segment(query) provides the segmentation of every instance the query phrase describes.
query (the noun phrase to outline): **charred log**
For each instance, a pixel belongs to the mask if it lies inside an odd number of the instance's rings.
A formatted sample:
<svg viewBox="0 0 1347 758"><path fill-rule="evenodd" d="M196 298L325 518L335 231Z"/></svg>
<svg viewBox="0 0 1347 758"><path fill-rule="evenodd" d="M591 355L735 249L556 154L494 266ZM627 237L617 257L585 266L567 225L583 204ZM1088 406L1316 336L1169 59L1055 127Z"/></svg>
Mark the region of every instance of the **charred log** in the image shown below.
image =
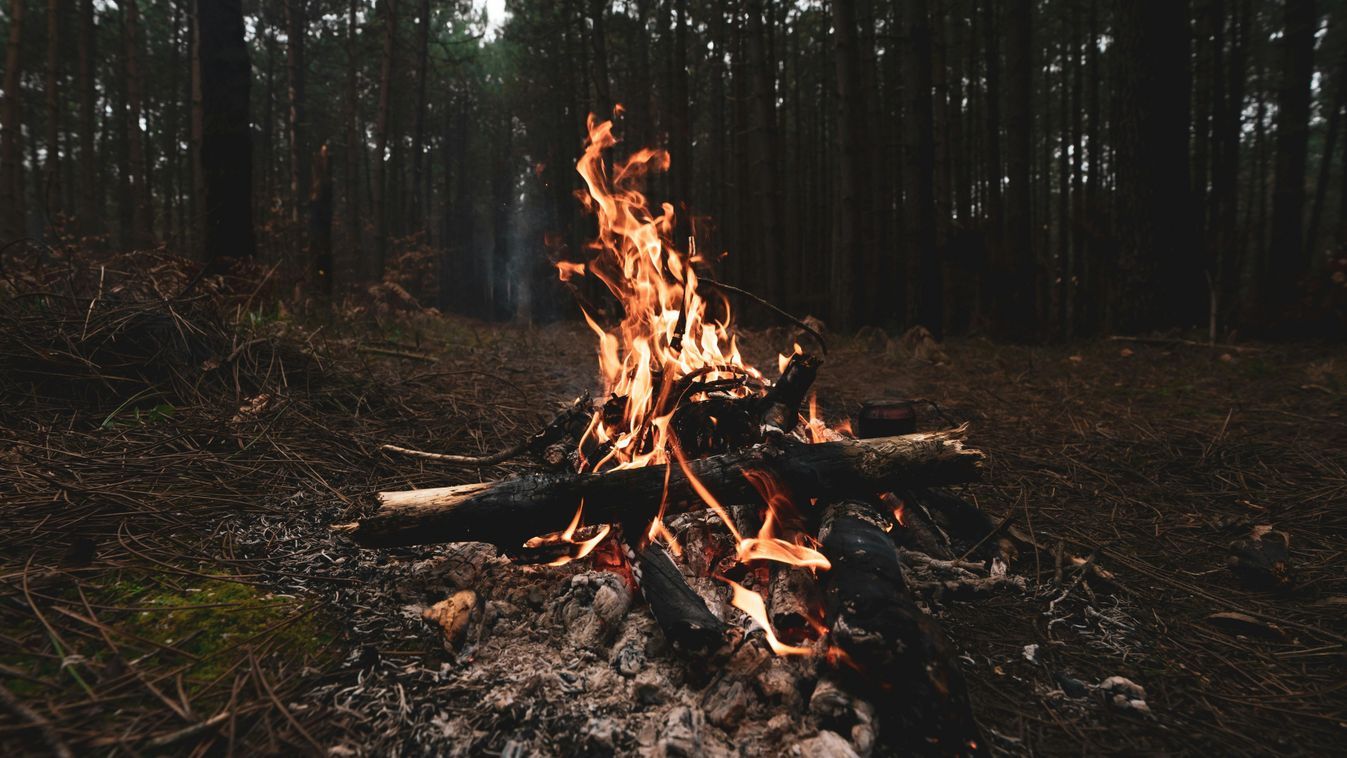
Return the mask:
<svg viewBox="0 0 1347 758"><path fill-rule="evenodd" d="M640 551L638 559L642 591L656 620L668 641L677 649L688 652L707 652L716 650L725 643L728 626L713 614L702 599L689 585L662 546L652 543Z"/></svg>
<svg viewBox="0 0 1347 758"><path fill-rule="evenodd" d="M856 689L885 715L880 727L880 740L898 753L954 755L981 753L983 748L953 651L932 619L914 605L904 580L899 555L885 529L886 521L876 508L863 501L843 501L827 508L820 533L823 551L833 566L823 577L825 608L831 643L839 653L831 658L839 660L837 678L845 685Z"/></svg>
<svg viewBox="0 0 1347 758"><path fill-rule="evenodd" d="M679 468L654 466L592 474L553 473L529 475L496 482L379 494L381 509L359 522L336 527L367 548L460 541L480 541L515 548L531 536L563 530L583 499L585 523L594 524L653 518L664 499L671 513L702 503L687 475ZM963 429L888 438L805 444L786 438L774 439L747 450L688 462L689 471L707 488L726 502L753 502L758 493L742 472L748 468L771 474L803 501L818 496L865 496L899 486L939 485L974 481L981 473L983 453L962 447Z"/></svg>

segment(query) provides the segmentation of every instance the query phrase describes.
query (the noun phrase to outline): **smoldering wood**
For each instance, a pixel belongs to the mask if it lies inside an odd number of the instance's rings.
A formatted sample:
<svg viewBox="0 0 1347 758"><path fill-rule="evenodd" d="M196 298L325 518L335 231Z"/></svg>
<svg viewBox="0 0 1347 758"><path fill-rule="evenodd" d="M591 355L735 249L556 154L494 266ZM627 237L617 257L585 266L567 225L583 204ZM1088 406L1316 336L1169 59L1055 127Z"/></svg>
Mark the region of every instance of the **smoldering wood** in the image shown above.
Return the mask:
<svg viewBox="0 0 1347 758"><path fill-rule="evenodd" d="M515 548L532 536L563 530L583 500L585 524L611 523L653 518L663 499L670 514L703 504L681 466L671 466L666 495L666 467L646 467L593 474L543 473L492 482L429 489L379 493L380 510L357 522L336 527L364 547L387 547L459 541L479 541ZM742 472L750 469L768 472L803 501L818 496L841 497L886 491L895 487L951 484L977 480L985 457L980 451L963 447L964 427L952 430L888 438L808 444L781 436L747 449L688 462L689 470L723 502L755 502L759 495Z"/></svg>
<svg viewBox="0 0 1347 758"><path fill-rule="evenodd" d="M811 609L820 607L818 585L814 575L808 570L800 567L783 565L775 568L768 586L768 611L773 626L779 638L789 644L801 644L811 637Z"/></svg>
<svg viewBox="0 0 1347 758"><path fill-rule="evenodd" d="M689 585L663 546L653 543L640 550L637 561L641 572L641 588L653 615L668 641L681 651L713 651L725 643L728 626L713 614L702 599Z"/></svg>
<svg viewBox="0 0 1347 758"><path fill-rule="evenodd" d="M983 747L953 650L933 621L914 604L904 579L899 555L886 530L886 518L867 500L847 500L830 505L824 513L820 534L822 550L833 566L822 576L825 608L830 642L844 654L835 674L841 684L856 689L884 715L879 739L900 753L966 754L982 752Z"/></svg>

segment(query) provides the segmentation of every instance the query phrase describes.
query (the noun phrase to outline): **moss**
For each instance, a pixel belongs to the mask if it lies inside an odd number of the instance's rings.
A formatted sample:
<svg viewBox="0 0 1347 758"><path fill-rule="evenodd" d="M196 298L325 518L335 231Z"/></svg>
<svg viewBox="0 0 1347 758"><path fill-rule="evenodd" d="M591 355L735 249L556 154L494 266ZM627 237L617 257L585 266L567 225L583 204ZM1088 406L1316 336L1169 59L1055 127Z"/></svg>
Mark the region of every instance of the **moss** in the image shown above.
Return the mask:
<svg viewBox="0 0 1347 758"><path fill-rule="evenodd" d="M120 662L106 645L85 644L80 651L60 650L31 617L22 628L0 631L23 642L28 650L44 650L56 656L44 657L11 653L0 655L0 663L73 693L104 674L116 672L125 661L136 660L136 667L146 673L181 669L188 696L204 705L227 698L233 670L247 671L249 653L261 660L273 654L296 666L314 663L328 657L335 637L312 605L293 598L277 596L256 587L223 578L154 573L128 569L100 584L87 583L81 587L118 650ZM21 697L42 697L47 687L19 676L4 676L4 684ZM82 613L80 599L73 586L60 593L67 607ZM83 662L62 668L59 657L77 652L85 657Z"/></svg>

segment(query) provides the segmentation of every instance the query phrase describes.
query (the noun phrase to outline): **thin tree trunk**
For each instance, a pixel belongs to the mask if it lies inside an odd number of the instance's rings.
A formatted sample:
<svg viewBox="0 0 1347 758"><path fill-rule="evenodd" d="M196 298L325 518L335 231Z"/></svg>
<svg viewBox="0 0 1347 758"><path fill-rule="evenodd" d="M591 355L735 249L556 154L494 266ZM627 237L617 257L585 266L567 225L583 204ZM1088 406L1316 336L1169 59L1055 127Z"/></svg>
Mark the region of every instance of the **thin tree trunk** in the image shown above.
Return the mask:
<svg viewBox="0 0 1347 758"><path fill-rule="evenodd" d="M593 80L595 99L595 115L602 120L612 118L614 105L610 92L610 84L605 27L605 15L608 4L605 0L588 0L588 15L591 25L590 33L593 55Z"/></svg>
<svg viewBox="0 0 1347 758"><path fill-rule="evenodd" d="M1331 84L1334 93L1328 113L1323 149L1307 231L1305 237L1305 256L1312 266L1322 258L1316 251L1323 208L1331 175L1331 168L1339 136L1342 111L1347 105L1347 45L1343 45L1338 66ZM1340 15L1334 19L1334 35L1339 38L1340 43L1347 42L1347 17Z"/></svg>
<svg viewBox="0 0 1347 758"><path fill-rule="evenodd" d="M777 194L779 182L776 169L780 156L777 146L776 99L772 66L768 51L767 28L770 21L769 11L761 0L749 0L746 7L747 23L746 47L749 85L748 175L752 183L753 218L758 223L750 228L755 250L753 279L758 282L763 296L774 301L780 298L785 263L781 256L781 241Z"/></svg>
<svg viewBox="0 0 1347 758"><path fill-rule="evenodd" d="M1286 0L1284 7L1284 31L1281 42L1283 55L1276 116L1276 154L1270 244L1262 265L1263 280L1269 284L1265 303L1270 317L1282 317L1295 301L1298 281L1307 270L1308 259L1303 255L1304 239L1302 215L1304 209L1306 166L1311 96L1311 82L1314 71L1313 48L1318 19L1314 0Z"/></svg>
<svg viewBox="0 0 1347 758"><path fill-rule="evenodd" d="M144 116L144 93L145 83L141 62L140 26L138 0L123 0L127 101L127 134L131 191L131 244L138 247L152 244L153 233L151 212L152 200L146 152L146 136L140 125Z"/></svg>
<svg viewBox="0 0 1347 758"><path fill-rule="evenodd" d="M839 159L835 200L836 224L830 271L831 318L838 330L850 330L856 322L855 295L857 268L862 255L861 244L863 193L868 185L866 179L863 93L859 91L860 77L856 33L854 0L832 0L839 127L837 133Z"/></svg>
<svg viewBox="0 0 1347 758"><path fill-rule="evenodd" d="M284 7L287 26L287 38L286 55L289 105L288 122L291 221L296 224L305 217L305 206L307 194L308 164L306 98L306 71L305 48L308 24L307 19L306 0L286 0Z"/></svg>
<svg viewBox="0 0 1347 758"><path fill-rule="evenodd" d="M381 61L378 109L375 125L375 153L371 168L372 204L375 226L374 254L369 267L369 278L379 282L383 279L388 233L388 215L387 200L389 187L386 178L393 76L396 48L397 26L397 0L384 0L384 43Z"/></svg>
<svg viewBox="0 0 1347 758"><path fill-rule="evenodd" d="M79 13L78 62L79 124L78 130L79 148L79 227L86 236L96 234L102 228L97 175L98 162L95 157L95 107L96 95L94 63L95 49L95 16L93 0L80 0Z"/></svg>
<svg viewBox="0 0 1347 758"><path fill-rule="evenodd" d="M61 0L48 0L47 13L46 103L46 150L42 202L43 214L48 223L59 219L63 212L61 178L62 150L59 137L61 122L60 94L62 89L61 74Z"/></svg>
<svg viewBox="0 0 1347 758"><path fill-rule="evenodd" d="M349 0L346 34L346 58L345 151L344 200L348 242L353 252L358 275L364 273L360 270L363 259L358 252L362 249L362 226L359 210L360 193L358 183L360 157L363 151L363 143L357 137L358 96L357 85L357 56L355 30L358 0Z"/></svg>
<svg viewBox="0 0 1347 758"><path fill-rule="evenodd" d="M202 102L201 166L205 188L205 256L210 265L219 268L228 258L252 258L255 246L252 218L252 151L249 109L250 74L241 0L215 0L198 3L199 56Z"/></svg>
<svg viewBox="0 0 1347 758"><path fill-rule="evenodd" d="M939 339L943 332L943 274L937 246L937 209L935 189L935 157L932 98L932 49L931 30L926 0L910 0L904 5L907 36L905 58L907 163L905 173L907 220L907 237L911 241L910 258L916 261L918 274L917 319Z"/></svg>
<svg viewBox="0 0 1347 758"><path fill-rule="evenodd" d="M1007 188L1005 239L993 268L996 281L993 309L997 331L1003 336L1018 339L1028 338L1034 328L1034 252L1032 216L1033 196L1030 181L1033 147L1032 113L1033 91L1032 2L1028 0L1009 0L1006 15L1006 66L1008 78L1006 88Z"/></svg>
<svg viewBox="0 0 1347 758"><path fill-rule="evenodd" d="M0 198L0 244L5 244L26 234L22 164L21 119L22 43L26 1L22 0L11 0L9 14L9 37L5 56L4 97L0 107Z"/></svg>
<svg viewBox="0 0 1347 758"><path fill-rule="evenodd" d="M425 163L425 146L429 50L430 0L420 0L418 11L415 115L412 150L412 194L410 210L409 230L413 232L422 231L428 232L425 219L427 215L427 197L423 187L423 167Z"/></svg>

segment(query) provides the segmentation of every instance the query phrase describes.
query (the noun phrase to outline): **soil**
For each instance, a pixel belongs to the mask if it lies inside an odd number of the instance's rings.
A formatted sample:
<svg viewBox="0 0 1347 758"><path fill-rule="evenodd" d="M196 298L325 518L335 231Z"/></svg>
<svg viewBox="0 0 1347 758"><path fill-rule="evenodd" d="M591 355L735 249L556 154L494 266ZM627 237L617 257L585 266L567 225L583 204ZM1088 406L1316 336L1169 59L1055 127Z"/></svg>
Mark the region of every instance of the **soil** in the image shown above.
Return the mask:
<svg viewBox="0 0 1347 758"><path fill-rule="evenodd" d="M866 746L863 709L838 722L810 706L813 660L759 658L759 645L742 648L756 674L744 683L709 675L665 645L647 610L587 561L560 567L516 566L481 544L361 551L328 528L370 511L374 491L492 480L533 467L524 460L478 470L382 453L382 442L453 453L487 453L517 441L595 382L593 335L581 325L508 326L362 303L325 316L284 311L263 287L213 282L178 300L129 289L114 296L98 270L84 269L57 295L41 276L9 286L0 341L0 491L4 509L0 563L0 745L16 750L93 749L108 753L553 754L841 755ZM857 338L834 334L816 387L824 415L840 420L871 399L917 399L923 429L968 421L971 444L989 454L986 481L957 490L998 521L1012 512L1021 550L1010 570L1025 582L974 598L931 600L930 610L955 646L989 750L994 753L1326 754L1341 750L1347 726L1347 370L1347 350L1339 345L1250 345L1226 349L1168 341L1009 347L969 337L932 348L868 331ZM1253 588L1226 568L1230 545L1264 526L1288 535L1292 587ZM478 595L464 638L450 649L422 611L464 588ZM793 336L781 329L742 334L748 358L770 369ZM1075 582L1070 558L1101 570ZM165 293L186 285L170 271L157 280ZM1061 579L1053 551L1069 559Z"/></svg>

